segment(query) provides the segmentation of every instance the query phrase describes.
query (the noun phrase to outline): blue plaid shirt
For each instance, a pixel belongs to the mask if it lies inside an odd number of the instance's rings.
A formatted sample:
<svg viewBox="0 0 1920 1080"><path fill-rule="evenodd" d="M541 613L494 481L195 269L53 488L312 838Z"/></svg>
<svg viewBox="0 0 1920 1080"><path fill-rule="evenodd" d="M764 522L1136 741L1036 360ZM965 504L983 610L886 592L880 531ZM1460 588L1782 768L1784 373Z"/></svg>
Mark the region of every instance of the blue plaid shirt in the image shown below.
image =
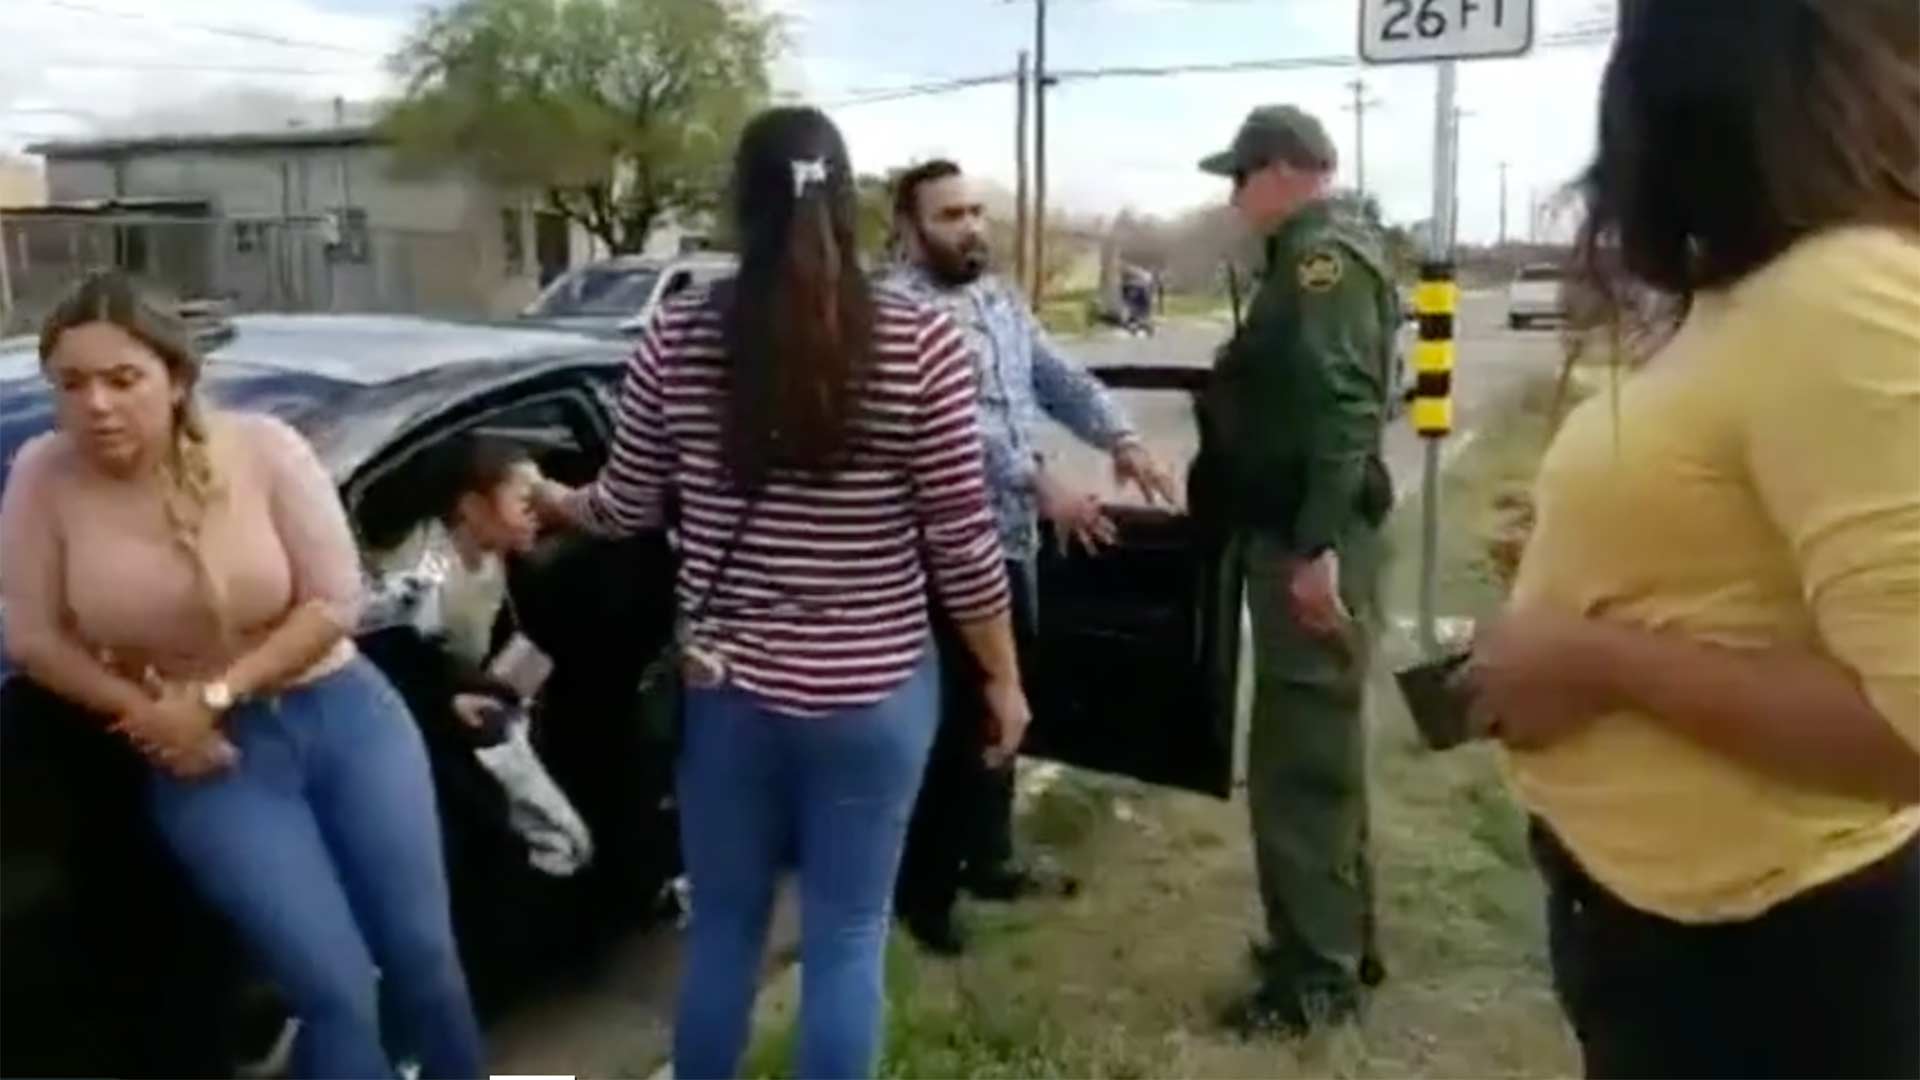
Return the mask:
<svg viewBox="0 0 1920 1080"><path fill-rule="evenodd" d="M879 282L951 316L963 332L974 356L989 492L1005 555L1011 560L1030 561L1038 554L1039 538L1034 481L1039 462L1036 439L1042 414L1053 418L1085 442L1106 452L1134 437L1132 427L1102 383L1077 362L1062 353L1041 328L1022 294L1005 280L989 274L961 288L943 285L923 268L902 262L884 271Z"/></svg>

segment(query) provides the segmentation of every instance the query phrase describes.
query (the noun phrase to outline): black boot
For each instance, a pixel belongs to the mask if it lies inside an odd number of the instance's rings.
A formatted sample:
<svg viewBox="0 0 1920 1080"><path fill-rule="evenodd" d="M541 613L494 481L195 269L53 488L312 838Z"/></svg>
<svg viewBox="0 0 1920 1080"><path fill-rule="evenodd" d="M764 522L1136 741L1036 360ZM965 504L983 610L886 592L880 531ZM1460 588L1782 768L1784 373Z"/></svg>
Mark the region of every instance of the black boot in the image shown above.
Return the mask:
<svg viewBox="0 0 1920 1080"><path fill-rule="evenodd" d="M1220 1017L1221 1024L1245 1038L1267 1037L1302 1038L1317 1027L1332 1026L1358 1017L1361 996L1355 987L1332 985L1307 985L1268 978L1248 995L1232 1004Z"/></svg>
<svg viewBox="0 0 1920 1080"><path fill-rule="evenodd" d="M950 958L960 956L966 949L966 934L951 905L936 907L920 907L902 911L901 921L910 934L927 953Z"/></svg>
<svg viewBox="0 0 1920 1080"><path fill-rule="evenodd" d="M1389 976L1382 957L1369 948L1362 955L1358 964L1357 973L1360 984L1369 990L1382 986ZM1271 944L1254 941L1249 943L1249 957L1256 971L1264 975L1282 962L1279 950Z"/></svg>

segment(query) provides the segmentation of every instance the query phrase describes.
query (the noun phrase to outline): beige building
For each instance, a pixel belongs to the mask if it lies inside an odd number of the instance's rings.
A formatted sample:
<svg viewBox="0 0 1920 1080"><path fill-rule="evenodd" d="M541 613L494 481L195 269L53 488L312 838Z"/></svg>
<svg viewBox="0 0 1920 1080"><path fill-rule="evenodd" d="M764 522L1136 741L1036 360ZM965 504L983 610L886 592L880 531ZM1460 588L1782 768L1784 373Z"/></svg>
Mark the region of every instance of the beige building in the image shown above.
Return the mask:
<svg viewBox="0 0 1920 1080"><path fill-rule="evenodd" d="M554 274L597 253L585 233L540 208L533 194L503 191L464 170L402 171L378 132L365 126L245 134L179 136L51 142L29 148L45 159L46 205L0 195L0 242L8 243L22 309L32 306L37 292L56 291L81 267L110 263L141 273L182 294L229 298L239 310L396 311L479 317L507 316L524 306Z"/></svg>
<svg viewBox="0 0 1920 1080"><path fill-rule="evenodd" d="M31 207L43 204L47 197L45 175L40 163L36 160L0 153L0 207L23 206Z"/></svg>

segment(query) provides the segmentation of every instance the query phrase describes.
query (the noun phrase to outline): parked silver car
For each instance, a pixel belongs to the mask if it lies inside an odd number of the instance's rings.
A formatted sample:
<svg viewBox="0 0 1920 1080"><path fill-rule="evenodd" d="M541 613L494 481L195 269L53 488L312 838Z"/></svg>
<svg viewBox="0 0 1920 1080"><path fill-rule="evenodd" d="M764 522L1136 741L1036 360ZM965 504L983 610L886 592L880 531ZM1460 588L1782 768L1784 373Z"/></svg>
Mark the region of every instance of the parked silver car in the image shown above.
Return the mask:
<svg viewBox="0 0 1920 1080"><path fill-rule="evenodd" d="M662 301L687 288L706 285L735 274L739 263L732 254L702 253L678 257L616 256L571 269L554 280L520 315L520 320L554 328L608 335L636 332Z"/></svg>

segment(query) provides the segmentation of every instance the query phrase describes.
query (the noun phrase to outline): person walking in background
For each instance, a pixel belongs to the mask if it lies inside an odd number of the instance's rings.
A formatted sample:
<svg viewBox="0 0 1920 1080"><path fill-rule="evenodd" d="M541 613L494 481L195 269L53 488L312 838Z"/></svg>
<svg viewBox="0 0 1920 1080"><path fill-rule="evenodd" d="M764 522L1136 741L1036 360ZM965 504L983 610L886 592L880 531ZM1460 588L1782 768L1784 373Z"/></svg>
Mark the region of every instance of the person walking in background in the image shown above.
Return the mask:
<svg viewBox="0 0 1920 1080"><path fill-rule="evenodd" d="M202 365L181 327L113 271L87 277L46 319L38 353L55 396L58 430L22 446L0 504L0 586L7 650L22 671L54 693L106 719L151 761L150 803L159 831L198 889L238 930L289 1000L300 1022L293 1069L306 1077L393 1077L378 1018L383 994L408 1030L390 1033L431 1077L476 1077L484 1072L481 1043L453 940L431 778L420 735L400 699L348 639L361 601L359 564L347 520L327 473L299 434L268 416L208 412L195 396Z"/></svg>
<svg viewBox="0 0 1920 1080"><path fill-rule="evenodd" d="M1120 291L1125 327L1131 334L1152 336L1153 331L1153 313L1154 297L1152 277L1145 269L1128 266L1122 269Z"/></svg>
<svg viewBox="0 0 1920 1080"><path fill-rule="evenodd" d="M1245 323L1220 355L1202 413L1202 443L1192 496L1195 513L1217 521L1240 536L1252 622L1255 681L1247 770L1257 869L1270 940L1255 948L1261 985L1225 1017L1233 1027L1294 1032L1355 1013L1363 986L1384 977L1373 942L1373 903L1367 849L1366 748L1364 706L1382 554L1378 528L1393 500L1380 450L1391 385L1397 302L1376 235L1359 208L1329 196L1336 151L1318 120L1290 105L1253 110L1228 150L1204 160L1201 169L1233 180L1233 207L1266 238L1268 268Z"/></svg>
<svg viewBox="0 0 1920 1080"><path fill-rule="evenodd" d="M815 109L775 108L750 122L737 149L732 190L742 254L738 278L668 303L642 336L621 391L612 459L592 486L569 493L548 484L536 499L547 515L607 534L659 528L668 486L678 495L682 636L689 688L678 778L682 840L692 892L692 923L675 1029L674 1068L679 1077L731 1076L744 1049L777 876L797 862L802 924L798 1076L866 1076L877 1066L889 901L908 819L937 722L938 657L928 644L928 579L979 671L987 742L999 761L1017 750L1029 717L1015 657L1006 577L987 497L971 362L961 333L948 317L897 293L872 289L854 259L854 174L838 130Z"/></svg>
<svg viewBox="0 0 1920 1080"><path fill-rule="evenodd" d="M1043 415L1055 418L1086 443L1111 454L1116 478L1137 484L1149 499L1174 500L1173 486L1101 384L1051 342L1014 286L988 272L987 218L979 193L952 161L933 160L908 170L895 181L894 214L900 259L883 275L882 283L948 315L961 327L975 366L989 486L1013 597L1014 627L1023 664L1033 663L1038 617L1036 563L1040 542L1037 517L1050 518L1063 541L1076 538L1090 548L1113 538L1113 529L1094 494L1073 492L1041 465L1036 443ZM959 649L948 641L942 724L907 844L897 897L904 922L923 946L949 956L964 949L964 937L952 914L961 887L982 899L1013 900L1035 886L1034 875L1015 861L1012 836L1013 764L985 769L981 758L979 685Z"/></svg>
<svg viewBox="0 0 1920 1080"><path fill-rule="evenodd" d="M1920 503L1920 12L1907 0L1694 0L1631 7L1602 81L1598 152L1581 185L1589 210L1579 254L1597 293L1618 303L1650 289L1685 310L1677 331L1631 379L1570 414L1544 461L1535 496L1539 515L1505 616L1479 633L1465 680L1493 733L1508 746L1517 793L1535 816L1534 853L1548 888L1549 942L1556 986L1592 1076L1920 1076Z"/></svg>

